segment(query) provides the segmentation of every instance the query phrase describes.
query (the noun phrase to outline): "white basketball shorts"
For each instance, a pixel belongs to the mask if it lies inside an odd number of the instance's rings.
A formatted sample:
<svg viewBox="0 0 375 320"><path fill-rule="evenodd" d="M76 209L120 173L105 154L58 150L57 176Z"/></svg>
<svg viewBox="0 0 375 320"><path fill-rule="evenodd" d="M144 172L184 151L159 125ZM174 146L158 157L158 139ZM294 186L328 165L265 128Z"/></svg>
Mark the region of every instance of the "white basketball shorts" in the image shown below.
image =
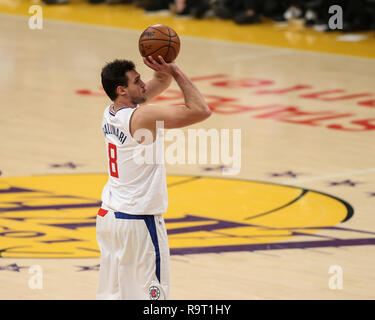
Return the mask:
<svg viewBox="0 0 375 320"><path fill-rule="evenodd" d="M166 227L162 215L134 215L108 210L100 209L96 221L96 234L101 256L96 299L101 300L113 299L124 300L169 299L170 255Z"/></svg>

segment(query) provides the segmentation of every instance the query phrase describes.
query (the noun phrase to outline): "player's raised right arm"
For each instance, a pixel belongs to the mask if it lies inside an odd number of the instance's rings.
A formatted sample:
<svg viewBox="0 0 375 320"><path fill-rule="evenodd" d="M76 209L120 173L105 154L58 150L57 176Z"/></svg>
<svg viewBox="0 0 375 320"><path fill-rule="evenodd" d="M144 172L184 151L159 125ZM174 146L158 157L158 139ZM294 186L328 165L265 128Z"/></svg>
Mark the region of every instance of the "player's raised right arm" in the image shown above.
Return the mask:
<svg viewBox="0 0 375 320"><path fill-rule="evenodd" d="M160 56L162 64L157 63L152 59L149 60L145 59L145 64L156 71L161 71L170 73L177 83L183 94L185 102L185 105L179 106L150 106L146 105L142 107L134 113L132 121L132 127L135 129L141 128L154 129L156 121L164 121L164 128L178 128L183 127L206 120L211 115L211 111L208 106L204 98L198 89L180 68L176 65L172 63L167 64Z"/></svg>
<svg viewBox="0 0 375 320"><path fill-rule="evenodd" d="M172 75L175 80L179 86L184 96L185 106L188 110L184 110L190 115L188 116L197 120L197 122L202 121L209 117L211 115L211 111L208 106L204 98L200 92L197 88L193 83L177 65L173 65L174 67L174 71Z"/></svg>

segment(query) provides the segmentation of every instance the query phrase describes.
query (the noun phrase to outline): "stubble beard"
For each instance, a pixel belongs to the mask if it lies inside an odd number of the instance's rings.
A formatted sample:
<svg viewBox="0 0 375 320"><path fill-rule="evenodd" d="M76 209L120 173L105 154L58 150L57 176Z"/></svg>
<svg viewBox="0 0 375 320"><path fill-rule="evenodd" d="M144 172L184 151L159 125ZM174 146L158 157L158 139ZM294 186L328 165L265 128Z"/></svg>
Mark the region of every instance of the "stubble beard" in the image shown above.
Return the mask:
<svg viewBox="0 0 375 320"><path fill-rule="evenodd" d="M131 100L132 104L136 104L135 105L144 103L146 100L146 98L141 96L139 97L133 97Z"/></svg>

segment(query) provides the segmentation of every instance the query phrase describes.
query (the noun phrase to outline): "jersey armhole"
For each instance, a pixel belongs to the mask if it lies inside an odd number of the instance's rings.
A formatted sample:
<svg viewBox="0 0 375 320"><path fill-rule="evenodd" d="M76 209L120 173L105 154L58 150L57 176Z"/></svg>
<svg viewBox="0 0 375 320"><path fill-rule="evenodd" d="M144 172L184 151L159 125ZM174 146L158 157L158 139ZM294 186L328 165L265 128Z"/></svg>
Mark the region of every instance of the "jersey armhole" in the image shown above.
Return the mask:
<svg viewBox="0 0 375 320"><path fill-rule="evenodd" d="M129 117L128 124L128 128L127 128L131 139L137 143L139 145L143 145L143 143L139 143L132 135L131 130L131 121L134 113L139 107L139 106L135 108L131 111L131 114L127 117ZM150 144L147 145L154 145L154 144L156 140L156 139Z"/></svg>
<svg viewBox="0 0 375 320"><path fill-rule="evenodd" d="M138 108L137 106L136 108L132 109L131 113L129 117L128 124L128 129L127 127L130 136L131 138L132 139L138 143L136 144L139 144L133 136L131 132L131 121L134 113Z"/></svg>

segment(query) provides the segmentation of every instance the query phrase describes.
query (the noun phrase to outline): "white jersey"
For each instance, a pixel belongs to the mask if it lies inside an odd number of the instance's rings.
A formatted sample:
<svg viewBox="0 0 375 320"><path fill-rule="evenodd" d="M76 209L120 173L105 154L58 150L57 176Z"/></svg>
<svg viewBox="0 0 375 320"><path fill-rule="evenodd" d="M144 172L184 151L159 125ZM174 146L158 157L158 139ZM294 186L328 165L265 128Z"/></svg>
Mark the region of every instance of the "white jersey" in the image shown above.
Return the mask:
<svg viewBox="0 0 375 320"><path fill-rule="evenodd" d="M168 205L168 200L166 180L166 172L164 162L154 158L154 161L144 160L146 154L151 150L153 155L163 156L163 144L162 133L158 129L156 141L152 144L147 146L140 144L131 136L129 126L131 117L133 113L139 106L132 108L125 107L114 113L112 104L105 109L103 117L102 127L105 137L107 152L109 179L102 192L102 207L111 210L131 214L142 215L149 214L153 215L165 213Z"/></svg>

